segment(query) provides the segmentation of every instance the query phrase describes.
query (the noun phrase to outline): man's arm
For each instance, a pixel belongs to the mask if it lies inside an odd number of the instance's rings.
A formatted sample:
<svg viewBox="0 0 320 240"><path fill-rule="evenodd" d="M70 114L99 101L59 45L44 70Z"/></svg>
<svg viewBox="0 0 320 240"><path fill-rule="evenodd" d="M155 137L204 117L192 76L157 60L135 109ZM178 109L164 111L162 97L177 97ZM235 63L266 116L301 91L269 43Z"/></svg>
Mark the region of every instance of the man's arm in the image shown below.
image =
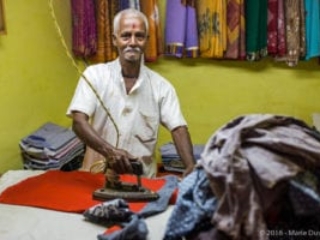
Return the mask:
<svg viewBox="0 0 320 240"><path fill-rule="evenodd" d="M176 128L171 131L172 138L174 142L177 152L182 160L186 168L183 175L184 177L193 171L195 165L195 161L193 153L193 147L189 132L187 127L185 126L181 126Z"/></svg>
<svg viewBox="0 0 320 240"><path fill-rule="evenodd" d="M92 127L89 122L89 117L85 114L81 112L75 111L72 114L73 122L72 126L73 130L76 134L85 144L93 149L102 155L107 158L112 157L115 162L111 162L110 165L116 172L121 173L131 172L132 168L129 159L134 158L130 154L123 150L114 148L114 147L103 139ZM85 170L89 170L93 163L94 162L84 162L82 168Z"/></svg>

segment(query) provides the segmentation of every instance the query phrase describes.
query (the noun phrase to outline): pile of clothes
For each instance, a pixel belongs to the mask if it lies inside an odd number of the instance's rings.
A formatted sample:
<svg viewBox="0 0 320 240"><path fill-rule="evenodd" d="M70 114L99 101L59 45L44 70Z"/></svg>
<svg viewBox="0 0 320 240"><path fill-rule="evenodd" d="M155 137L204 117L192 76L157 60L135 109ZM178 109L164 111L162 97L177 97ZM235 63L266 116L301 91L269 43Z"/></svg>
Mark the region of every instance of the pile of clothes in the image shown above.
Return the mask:
<svg viewBox="0 0 320 240"><path fill-rule="evenodd" d="M179 193L175 207L167 224L164 240L175 240L179 239L196 240L208 239L217 240L229 240L252 239L256 240L303 239L320 239L320 133L302 121L289 116L266 114L253 114L238 117L224 125L213 134L208 141L199 159L195 170L182 180L179 186Z"/></svg>
<svg viewBox="0 0 320 240"><path fill-rule="evenodd" d="M36 169L40 170L57 169L73 170L79 167L82 161L85 149L85 145L75 134L71 129L63 127L53 123L48 122L29 135L20 140L19 145L21 152L23 163L25 169Z"/></svg>
<svg viewBox="0 0 320 240"><path fill-rule="evenodd" d="M168 142L161 146L160 149L161 159L164 169L165 170L169 172L176 172L181 173L184 171L185 167L177 152L174 144L170 142ZM195 144L194 146L193 144L193 151L194 157L196 160L200 158L200 154L201 154L204 148L204 145L199 144Z"/></svg>

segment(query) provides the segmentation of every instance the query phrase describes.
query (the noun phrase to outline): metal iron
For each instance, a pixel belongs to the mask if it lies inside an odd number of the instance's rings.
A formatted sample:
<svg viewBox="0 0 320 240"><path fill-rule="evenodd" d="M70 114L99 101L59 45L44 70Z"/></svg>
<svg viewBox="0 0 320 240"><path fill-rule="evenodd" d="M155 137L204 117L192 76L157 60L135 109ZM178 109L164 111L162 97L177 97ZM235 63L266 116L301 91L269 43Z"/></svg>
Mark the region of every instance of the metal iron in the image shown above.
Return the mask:
<svg viewBox="0 0 320 240"><path fill-rule="evenodd" d="M105 187L98 189L93 192L93 198L99 200L109 200L117 198L121 198L130 201L153 201L159 198L159 195L155 192L148 189L142 186L141 180L141 176L143 172L142 162L138 161L131 162L133 170L133 174L137 176L137 183L128 183L120 181L120 176L116 173L109 167L107 162L103 163L105 164L103 172L105 173L106 178Z"/></svg>

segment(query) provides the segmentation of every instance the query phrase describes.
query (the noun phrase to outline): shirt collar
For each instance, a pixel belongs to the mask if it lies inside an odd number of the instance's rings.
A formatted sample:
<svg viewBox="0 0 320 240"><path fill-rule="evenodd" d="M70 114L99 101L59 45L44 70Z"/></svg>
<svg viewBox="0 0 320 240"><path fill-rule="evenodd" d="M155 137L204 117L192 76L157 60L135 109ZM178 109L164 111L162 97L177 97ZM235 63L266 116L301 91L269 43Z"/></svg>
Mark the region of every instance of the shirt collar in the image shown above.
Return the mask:
<svg viewBox="0 0 320 240"><path fill-rule="evenodd" d="M132 92L139 88L142 84L146 76L146 72L145 68L144 61L141 61L140 71L139 76L134 86L131 91ZM124 82L121 71L121 66L119 56L115 61L115 67L116 75L120 82L122 83Z"/></svg>

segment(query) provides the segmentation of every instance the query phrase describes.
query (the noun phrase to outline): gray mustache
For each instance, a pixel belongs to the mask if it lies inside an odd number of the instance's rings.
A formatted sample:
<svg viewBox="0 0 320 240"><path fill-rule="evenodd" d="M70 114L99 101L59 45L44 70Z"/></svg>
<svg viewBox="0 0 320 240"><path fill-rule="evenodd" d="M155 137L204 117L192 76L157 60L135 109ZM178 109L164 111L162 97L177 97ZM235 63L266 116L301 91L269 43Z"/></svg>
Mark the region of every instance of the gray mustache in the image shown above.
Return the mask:
<svg viewBox="0 0 320 240"><path fill-rule="evenodd" d="M134 48L128 47L124 49L124 52L128 52L133 51L138 53L142 53L141 52L140 48L136 48L138 47Z"/></svg>

